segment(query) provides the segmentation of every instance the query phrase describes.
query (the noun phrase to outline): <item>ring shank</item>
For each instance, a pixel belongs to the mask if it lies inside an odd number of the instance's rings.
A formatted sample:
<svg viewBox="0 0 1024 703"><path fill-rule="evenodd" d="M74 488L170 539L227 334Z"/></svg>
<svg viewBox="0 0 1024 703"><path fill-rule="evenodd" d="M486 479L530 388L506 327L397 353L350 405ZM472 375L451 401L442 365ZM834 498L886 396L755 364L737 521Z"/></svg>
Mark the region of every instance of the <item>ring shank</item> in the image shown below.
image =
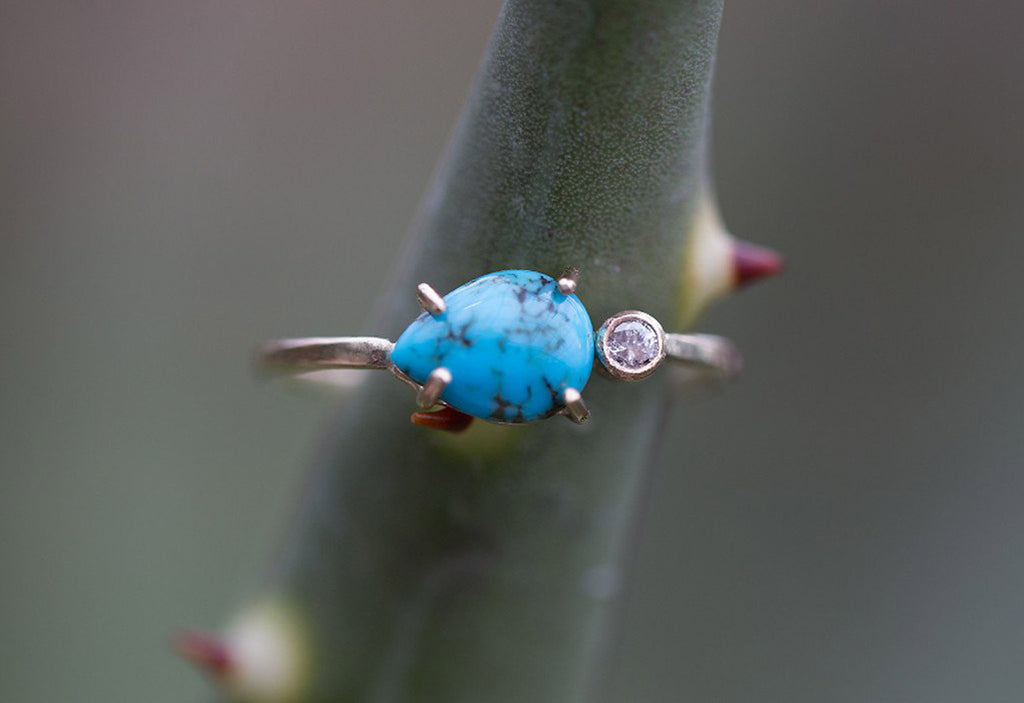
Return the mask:
<svg viewBox="0 0 1024 703"><path fill-rule="evenodd" d="M262 370L281 373L298 373L330 369L391 369L390 356L394 343L387 339L375 337L311 337L273 340L260 346L256 353L256 366ZM665 333L664 338L666 360L684 364L725 379L734 378L742 369L742 357L733 343L724 337L707 334L683 334Z"/></svg>
<svg viewBox="0 0 1024 703"><path fill-rule="evenodd" d="M390 354L395 344L388 339L375 337L312 337L274 340L263 344L256 350L256 366L262 370L284 373L295 373L331 369L388 369L390 365Z"/></svg>
<svg viewBox="0 0 1024 703"><path fill-rule="evenodd" d="M728 339L717 335L703 334L685 334L665 333L665 359L697 367L702 371L711 372L724 379L730 379L738 375L742 368L742 357L736 346Z"/></svg>

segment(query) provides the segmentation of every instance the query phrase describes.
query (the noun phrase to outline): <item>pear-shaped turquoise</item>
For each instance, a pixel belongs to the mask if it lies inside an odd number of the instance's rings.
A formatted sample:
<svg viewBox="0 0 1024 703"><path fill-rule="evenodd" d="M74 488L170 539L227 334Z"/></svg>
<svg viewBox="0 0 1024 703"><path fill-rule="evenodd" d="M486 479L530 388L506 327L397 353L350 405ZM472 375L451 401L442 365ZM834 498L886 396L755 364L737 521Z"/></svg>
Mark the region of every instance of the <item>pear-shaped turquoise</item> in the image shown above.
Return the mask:
<svg viewBox="0 0 1024 703"><path fill-rule="evenodd" d="M394 345L390 358L397 368L422 385L434 368L446 367L453 377L440 398L456 409L473 416L507 423L523 423L547 417L564 407L560 395L568 386L582 391L590 375L594 357L594 334L589 314L576 296L562 294L553 278L531 270L508 270L484 275L445 295L446 311L436 317L424 312L410 324Z"/></svg>

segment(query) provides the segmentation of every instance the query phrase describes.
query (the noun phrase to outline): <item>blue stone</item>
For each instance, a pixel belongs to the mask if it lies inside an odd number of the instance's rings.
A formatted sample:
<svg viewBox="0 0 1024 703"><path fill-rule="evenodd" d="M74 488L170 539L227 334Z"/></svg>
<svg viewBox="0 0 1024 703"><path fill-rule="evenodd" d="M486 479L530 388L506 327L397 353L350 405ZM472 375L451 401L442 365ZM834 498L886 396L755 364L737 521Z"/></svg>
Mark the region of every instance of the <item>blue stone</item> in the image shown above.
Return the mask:
<svg viewBox="0 0 1024 703"><path fill-rule="evenodd" d="M528 422L548 417L562 408L561 393L567 386L582 391L590 375L594 358L594 333L589 315L577 296L561 294L553 278L531 270L506 270L478 277L444 296L447 311L435 317L425 312L412 322L396 342L390 358L398 369L422 385L433 369L444 366L452 373L452 379L440 398L456 409L473 416L508 423Z"/></svg>

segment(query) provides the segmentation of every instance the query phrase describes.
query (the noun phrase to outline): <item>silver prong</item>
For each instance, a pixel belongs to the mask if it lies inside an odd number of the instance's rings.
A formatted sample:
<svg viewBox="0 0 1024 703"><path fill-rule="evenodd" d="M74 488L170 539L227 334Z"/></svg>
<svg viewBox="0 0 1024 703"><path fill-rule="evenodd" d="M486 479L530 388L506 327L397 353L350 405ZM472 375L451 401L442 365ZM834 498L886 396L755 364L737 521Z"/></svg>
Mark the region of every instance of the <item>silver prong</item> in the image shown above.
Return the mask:
<svg viewBox="0 0 1024 703"><path fill-rule="evenodd" d="M576 292L579 276L579 270L575 268L569 268L564 271L557 282L558 290L564 295L570 295Z"/></svg>
<svg viewBox="0 0 1024 703"><path fill-rule="evenodd" d="M447 386L452 380L452 374L446 367L438 367L433 370L417 394L417 403L422 409L427 409L436 404L441 394Z"/></svg>
<svg viewBox="0 0 1024 703"><path fill-rule="evenodd" d="M416 289L416 296L421 307L430 314L436 316L444 313L446 309L446 305L441 295L427 283L420 283Z"/></svg>
<svg viewBox="0 0 1024 703"><path fill-rule="evenodd" d="M562 400L565 406L563 412L569 419L578 424L581 424L587 420L589 416L589 411L579 391L570 387L564 390L562 394Z"/></svg>

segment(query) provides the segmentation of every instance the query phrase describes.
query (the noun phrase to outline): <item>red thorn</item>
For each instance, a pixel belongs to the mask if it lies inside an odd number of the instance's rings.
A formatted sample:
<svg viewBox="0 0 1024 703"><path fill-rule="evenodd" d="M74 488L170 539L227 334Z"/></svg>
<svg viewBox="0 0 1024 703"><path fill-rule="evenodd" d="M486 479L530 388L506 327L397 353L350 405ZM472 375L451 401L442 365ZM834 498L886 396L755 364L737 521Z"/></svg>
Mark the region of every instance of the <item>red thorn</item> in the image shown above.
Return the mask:
<svg viewBox="0 0 1024 703"><path fill-rule="evenodd" d="M759 279L779 274L784 269L784 260L778 253L770 249L742 241L736 241L733 246L733 265L735 286L739 288Z"/></svg>
<svg viewBox="0 0 1024 703"><path fill-rule="evenodd" d="M221 640L209 634L195 630L186 630L175 635L172 641L172 646L178 654L207 673L218 678L225 676L233 666L232 658L228 646Z"/></svg>
<svg viewBox="0 0 1024 703"><path fill-rule="evenodd" d="M453 408L447 407L431 412L416 412L411 415L410 421L414 424L432 429L453 432L461 432L468 428L474 418Z"/></svg>

